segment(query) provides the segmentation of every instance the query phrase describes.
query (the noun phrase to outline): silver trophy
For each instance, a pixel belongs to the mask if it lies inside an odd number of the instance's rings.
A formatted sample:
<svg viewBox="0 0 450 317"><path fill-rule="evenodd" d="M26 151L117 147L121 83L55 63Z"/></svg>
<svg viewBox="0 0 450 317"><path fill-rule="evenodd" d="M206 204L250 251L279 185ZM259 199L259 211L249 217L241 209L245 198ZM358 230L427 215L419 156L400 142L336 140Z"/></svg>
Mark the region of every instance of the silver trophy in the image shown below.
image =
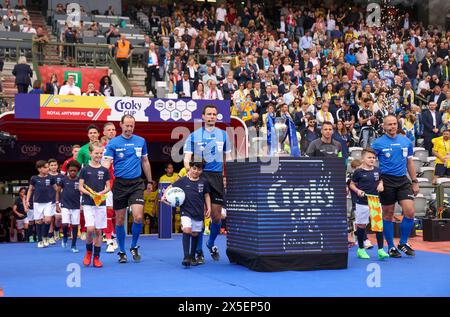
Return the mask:
<svg viewBox="0 0 450 317"><path fill-rule="evenodd" d="M274 125L277 143L277 149L276 154L287 154L285 153L283 144L285 139L286 139L287 130L286 119L281 117L276 117L275 119L275 123Z"/></svg>

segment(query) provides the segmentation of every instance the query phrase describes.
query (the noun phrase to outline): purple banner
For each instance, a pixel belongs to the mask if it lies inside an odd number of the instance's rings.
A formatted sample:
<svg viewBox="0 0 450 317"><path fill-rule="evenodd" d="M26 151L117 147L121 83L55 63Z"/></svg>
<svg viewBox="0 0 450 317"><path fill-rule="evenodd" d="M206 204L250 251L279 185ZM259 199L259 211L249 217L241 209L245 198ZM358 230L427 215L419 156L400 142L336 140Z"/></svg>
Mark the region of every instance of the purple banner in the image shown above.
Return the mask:
<svg viewBox="0 0 450 317"><path fill-rule="evenodd" d="M53 158L62 164L67 159L72 156L72 145L77 143L63 142L23 142L19 141L14 143L13 146L0 146L0 161L29 161L46 160Z"/></svg>
<svg viewBox="0 0 450 317"><path fill-rule="evenodd" d="M90 96L56 95L17 94L15 98L15 118L22 119L61 120L65 121L69 120L86 121L120 121L123 115L128 114L133 115L138 122L194 122L194 120L201 119L203 108L208 105L212 105L216 106L218 110L217 117L217 122L230 123L230 100L202 100L150 98Z"/></svg>

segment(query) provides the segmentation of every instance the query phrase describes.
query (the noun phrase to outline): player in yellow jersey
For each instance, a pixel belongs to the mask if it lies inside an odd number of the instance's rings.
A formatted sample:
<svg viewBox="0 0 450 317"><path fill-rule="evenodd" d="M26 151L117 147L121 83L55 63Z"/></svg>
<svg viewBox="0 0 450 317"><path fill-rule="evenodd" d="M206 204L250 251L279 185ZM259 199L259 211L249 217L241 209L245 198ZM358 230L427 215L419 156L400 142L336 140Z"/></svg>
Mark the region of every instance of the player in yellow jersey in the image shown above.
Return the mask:
<svg viewBox="0 0 450 317"><path fill-rule="evenodd" d="M153 230L156 234L158 230L157 226L158 208L157 194L158 195L157 187L157 183L153 181L153 182L147 184L147 188L144 192L144 216L148 214L149 225L148 232L144 229L144 233L151 233Z"/></svg>

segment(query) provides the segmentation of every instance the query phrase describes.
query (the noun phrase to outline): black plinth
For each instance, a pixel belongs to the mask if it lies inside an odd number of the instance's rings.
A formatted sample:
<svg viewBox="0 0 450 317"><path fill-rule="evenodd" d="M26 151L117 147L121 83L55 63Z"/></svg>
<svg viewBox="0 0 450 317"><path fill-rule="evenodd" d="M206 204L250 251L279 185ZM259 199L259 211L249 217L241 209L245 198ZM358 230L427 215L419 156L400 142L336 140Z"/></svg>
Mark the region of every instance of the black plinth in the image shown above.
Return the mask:
<svg viewBox="0 0 450 317"><path fill-rule="evenodd" d="M256 162L227 162L227 255L230 262L243 265L253 270L258 271L310 270L321 269L342 269L347 268L348 249L346 207L345 176L344 160L340 158L333 159L280 157L277 168L270 173L262 173L263 168L266 172L269 164L266 158Z"/></svg>

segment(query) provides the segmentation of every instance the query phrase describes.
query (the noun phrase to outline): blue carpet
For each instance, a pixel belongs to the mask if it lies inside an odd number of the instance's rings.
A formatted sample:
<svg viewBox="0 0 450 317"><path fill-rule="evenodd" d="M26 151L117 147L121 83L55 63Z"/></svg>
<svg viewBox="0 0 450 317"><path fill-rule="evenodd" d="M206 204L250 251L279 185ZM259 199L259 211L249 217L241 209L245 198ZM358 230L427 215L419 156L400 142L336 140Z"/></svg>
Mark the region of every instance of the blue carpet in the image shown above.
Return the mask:
<svg viewBox="0 0 450 317"><path fill-rule="evenodd" d="M214 296L228 297L285 296L292 297L375 296L379 297L394 296L450 296L450 255L418 251L415 258L388 259L384 262L377 261L375 248L368 252L373 259L367 261L356 259L356 248L350 248L348 270L299 271L264 273L251 271L245 267L229 263L225 253L226 236L219 236L217 242L221 255L221 260L215 263L206 252L206 263L202 266L185 269L181 266L182 254L181 235L176 235L170 240L158 240L156 236L145 236L140 239L141 251L143 258L141 263L133 263L129 254L129 263L118 265L116 254L106 254L103 249L101 258L105 266L100 269L83 267L84 241L79 241L80 254L73 254L67 249L61 249L59 245L43 249L37 249L34 244L0 244L0 288L3 288L5 296L19 297L24 296L157 296L170 297ZM81 270L81 287L70 288L65 281L71 277L67 266L72 263L80 264ZM370 263L378 263L380 271L380 287L368 287L367 280L373 270L367 270ZM128 249L132 239L127 239L126 245Z"/></svg>

